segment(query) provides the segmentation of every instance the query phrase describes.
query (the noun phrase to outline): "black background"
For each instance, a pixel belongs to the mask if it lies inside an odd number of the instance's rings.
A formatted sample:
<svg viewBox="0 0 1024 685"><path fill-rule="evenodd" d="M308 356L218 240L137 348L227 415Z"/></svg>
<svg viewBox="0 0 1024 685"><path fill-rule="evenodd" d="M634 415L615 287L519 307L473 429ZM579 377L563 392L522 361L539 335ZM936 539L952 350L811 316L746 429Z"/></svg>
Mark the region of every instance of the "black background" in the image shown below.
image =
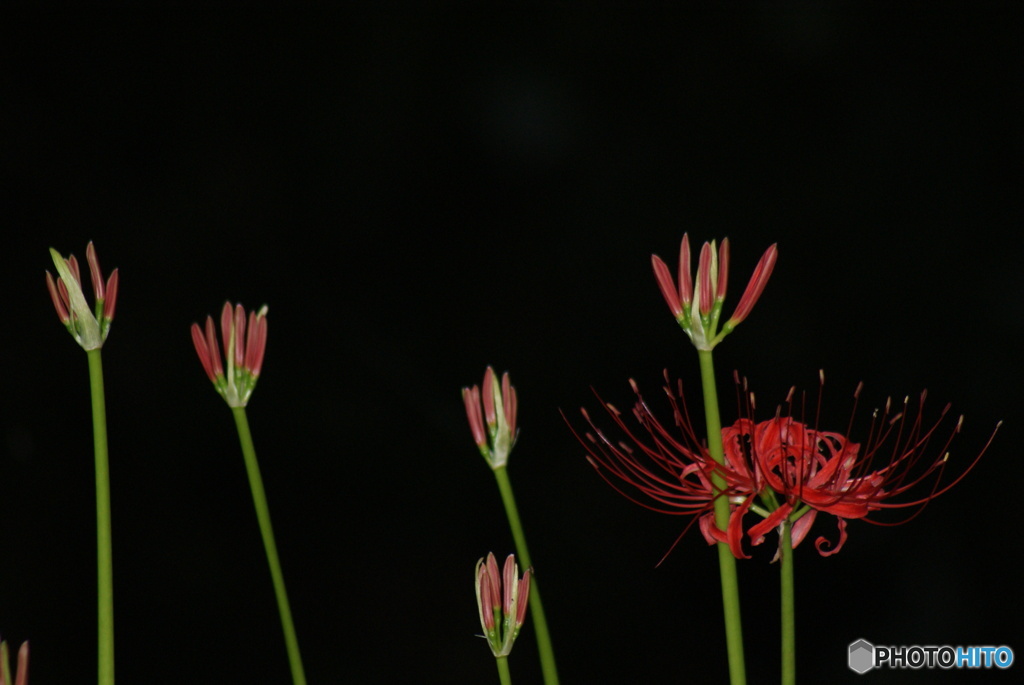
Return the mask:
<svg viewBox="0 0 1024 685"><path fill-rule="evenodd" d="M11 641L31 640L34 684L89 681L95 673L94 493L86 359L55 318L43 283L49 246L80 256L94 239L104 269L122 269L117 316L105 350L113 499L117 669L120 683L286 682L289 676L272 591L230 412L207 383L187 330L227 299L270 307L269 352L249 412L310 683L495 683L493 660L479 633L471 573L478 556L513 549L494 480L472 444L458 390L481 380L486 364L510 371L519 392L521 435L509 465L545 599L564 683L726 682L716 556L695 530L655 569L686 521L634 507L597 479L558 412L594 405L590 385L621 406L630 403L629 376L656 397L663 367L684 378L696 403L697 357L671 319L649 270L652 251L673 262L683 230L697 242L729 236L734 250L729 312L763 249L779 242L777 270L749 320L715 352L724 399L733 368L749 377L766 412L794 385L815 390L819 367L827 371L824 422L845 428L856 382L867 384L856 431L866 431L869 407L928 388L933 417L947 400L968 416L952 457L964 464L983 446L998 419L1007 421L990 451L967 479L906 526L885 529L854 521L842 553L821 559L809 542L796 551L798 667L803 682L861 682L846 668L845 647L859 637L880 644L1021 645L1019 544L1022 185L1021 14L1007 5L895 13L885 5L792 2L761 6L467 12L454 7L412 10L368 4L327 16L57 14L47 19L5 13L0 44L0 121L3 325L0 424L0 629ZM778 669L777 571L769 542L739 565L751 683L776 682ZM509 660L516 683L541 682L529 627ZM959 682L1010 674L872 673L873 682ZM823 519L812 533L834 537L834 523Z"/></svg>

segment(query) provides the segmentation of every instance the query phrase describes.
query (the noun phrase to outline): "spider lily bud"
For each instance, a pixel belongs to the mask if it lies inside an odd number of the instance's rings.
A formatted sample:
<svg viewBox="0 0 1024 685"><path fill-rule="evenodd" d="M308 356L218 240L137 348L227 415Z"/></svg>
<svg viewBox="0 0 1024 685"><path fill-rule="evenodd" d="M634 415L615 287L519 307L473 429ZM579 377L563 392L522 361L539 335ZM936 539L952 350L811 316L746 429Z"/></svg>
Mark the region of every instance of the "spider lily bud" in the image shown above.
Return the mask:
<svg viewBox="0 0 1024 685"><path fill-rule="evenodd" d="M719 323L727 286L729 266L729 241L725 238L717 249L714 242L703 244L700 254L696 279L692 278L690 266L690 249L688 235L684 233L680 250L678 286L665 262L656 255L652 255L652 266L663 297L680 325L698 350L710 350L748 316L764 289L777 258L777 247L773 244L762 256L734 313L719 330Z"/></svg>
<svg viewBox="0 0 1024 685"><path fill-rule="evenodd" d="M46 275L47 286L58 316L69 332L84 350L100 349L107 337L114 314L119 280L117 268L112 272L108 280L104 282L93 243L91 241L85 250L95 297L95 307L90 309L83 292L78 261L72 254L66 259L51 247L50 253L58 274L57 280L47 270Z"/></svg>
<svg viewBox="0 0 1024 685"><path fill-rule="evenodd" d="M506 466L508 458L517 438L516 418L517 408L517 399L515 389L511 386L508 372L504 373L500 385L492 368L488 367L485 373L482 393L478 386L464 387L462 393L469 423L476 443L483 457L494 470Z"/></svg>
<svg viewBox="0 0 1024 685"><path fill-rule="evenodd" d="M28 681L29 644L27 641L22 644L18 652L18 657L16 675L12 681L9 663L8 644L4 641L0 641L0 685L27 685Z"/></svg>
<svg viewBox="0 0 1024 685"><path fill-rule="evenodd" d="M493 553L489 553L486 559L481 559L477 562L475 587L479 612L484 635L495 657L505 657L510 653L514 642L525 620L530 586L531 571L529 568L520 579L514 555L508 555L501 575Z"/></svg>
<svg viewBox="0 0 1024 685"><path fill-rule="evenodd" d="M197 323L192 324L191 334L195 348L205 371L218 392L231 407L245 407L261 372L267 340L267 314L268 308L265 304L258 312L250 312L248 316L248 326L245 311L241 304L234 307L226 301L221 314L221 333L225 350L226 372L222 364L213 318L208 315L204 331Z"/></svg>

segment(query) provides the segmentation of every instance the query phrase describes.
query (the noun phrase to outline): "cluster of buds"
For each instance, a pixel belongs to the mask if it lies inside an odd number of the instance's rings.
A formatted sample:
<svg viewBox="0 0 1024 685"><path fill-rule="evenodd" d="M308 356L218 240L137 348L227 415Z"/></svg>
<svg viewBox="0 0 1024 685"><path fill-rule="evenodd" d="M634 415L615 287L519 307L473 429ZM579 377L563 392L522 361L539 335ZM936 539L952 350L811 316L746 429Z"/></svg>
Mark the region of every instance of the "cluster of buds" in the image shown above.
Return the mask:
<svg viewBox="0 0 1024 685"><path fill-rule="evenodd" d="M205 371L218 392L231 407L245 407L258 379L264 358L267 339L267 314L268 308L265 304L259 311L250 312L247 320L246 313L241 304L234 306L227 301L222 310L220 321L221 334L225 351L226 373L222 363L213 319L208 315L204 331L196 322L192 326L191 331L193 343Z"/></svg>
<svg viewBox="0 0 1024 685"><path fill-rule="evenodd" d="M29 644L27 641L22 644L18 652L18 656L16 676L12 681L9 662L8 644L4 641L0 641L0 685L27 685L28 681Z"/></svg>
<svg viewBox="0 0 1024 685"><path fill-rule="evenodd" d="M527 569L520 580L518 566L513 555L509 555L500 574L494 555L490 552L487 557L478 561L476 567L475 582L477 602L484 635L495 657L504 657L508 656L524 622L527 609L531 575L531 569Z"/></svg>
<svg viewBox="0 0 1024 685"><path fill-rule="evenodd" d="M688 235L684 234L681 244L677 285L664 261L656 255L652 255L652 264L661 292L677 321L699 351L707 351L712 349L741 322L748 316L766 286L777 258L777 248L774 243L765 252L757 265L734 313L719 329L719 324L727 287L729 264L729 243L726 237L717 250L714 241L703 245L700 253L696 281L691 278L691 256Z"/></svg>
<svg viewBox="0 0 1024 685"><path fill-rule="evenodd" d="M65 258L51 247L50 252L58 274L57 280L47 270L46 275L47 287L60 320L82 348L88 351L101 348L107 337L114 314L118 289L118 270L114 269L107 281L103 279L93 243L89 242L85 250L95 297L95 308L90 308L83 293L78 262L74 255Z"/></svg>
<svg viewBox="0 0 1024 685"><path fill-rule="evenodd" d="M464 387L462 393L467 415L474 439L482 455L494 471L505 466L518 434L516 426L517 399L515 389L511 386L508 373L504 373L500 385L492 368L488 367L485 372L482 393L478 386Z"/></svg>

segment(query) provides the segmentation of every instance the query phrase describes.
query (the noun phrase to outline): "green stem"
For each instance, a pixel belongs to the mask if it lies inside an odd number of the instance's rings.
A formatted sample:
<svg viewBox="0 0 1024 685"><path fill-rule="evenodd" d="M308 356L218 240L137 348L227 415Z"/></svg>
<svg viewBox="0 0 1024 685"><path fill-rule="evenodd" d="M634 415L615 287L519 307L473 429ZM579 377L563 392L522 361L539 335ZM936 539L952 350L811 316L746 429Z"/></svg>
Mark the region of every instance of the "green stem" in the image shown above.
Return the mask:
<svg viewBox="0 0 1024 685"><path fill-rule="evenodd" d="M781 633L782 685L795 685L796 679L795 670L796 666L795 631L795 605L793 555L791 540L791 534L792 522L787 518L782 524L780 548L781 604Z"/></svg>
<svg viewBox="0 0 1024 685"><path fill-rule="evenodd" d="M731 685L746 685L738 582L735 558L726 543L719 542L717 546L718 550L729 667ZM724 463L724 449L721 434L721 423L711 350L698 350L704 401L709 453L714 460L720 464ZM728 530L730 511L728 499L722 495L714 500L715 521L718 528L724 531ZM726 485L724 478L719 473L712 473L712 483L716 492L724 492Z"/></svg>
<svg viewBox="0 0 1024 685"><path fill-rule="evenodd" d="M293 623L283 576L279 560L267 502L253 443L244 407L232 407L241 445L258 520L272 577L294 685L305 685L306 681L297 639Z"/></svg>
<svg viewBox="0 0 1024 685"><path fill-rule="evenodd" d="M531 578L529 598L530 611L533 621L545 685L558 685L559 681L551 640L536 577ZM521 567L525 569L533 566L530 557L506 467L502 466L494 470L495 475L510 525Z"/></svg>
<svg viewBox="0 0 1024 685"><path fill-rule="evenodd" d="M97 532L98 607L98 685L114 685L114 626L111 516L108 449L103 375L100 348L87 351L90 379L94 443L96 495Z"/></svg>
<svg viewBox="0 0 1024 685"><path fill-rule="evenodd" d="M496 658L499 675L501 685L511 685L511 678L509 668L507 661L507 656L500 656Z"/></svg>

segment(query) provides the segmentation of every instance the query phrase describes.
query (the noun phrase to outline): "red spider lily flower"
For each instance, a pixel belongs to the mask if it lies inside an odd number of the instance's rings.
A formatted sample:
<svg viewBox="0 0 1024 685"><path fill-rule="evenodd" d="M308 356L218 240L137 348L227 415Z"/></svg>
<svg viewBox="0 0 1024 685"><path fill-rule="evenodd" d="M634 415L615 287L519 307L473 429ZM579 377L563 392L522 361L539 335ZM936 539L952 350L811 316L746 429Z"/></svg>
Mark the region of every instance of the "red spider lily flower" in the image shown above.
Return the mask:
<svg viewBox="0 0 1024 685"><path fill-rule="evenodd" d="M464 387L462 393L468 419L474 439L482 455L494 471L505 466L518 435L516 424L517 406L517 398L515 390L511 385L508 373L504 372L500 386L493 368L489 367L485 371L482 393L478 386Z"/></svg>
<svg viewBox="0 0 1024 685"><path fill-rule="evenodd" d="M476 564L475 583L477 601L481 623L486 638L495 657L503 657L509 654L525 620L530 586L531 569L527 569L520 580L514 555L508 555L501 575L493 553L489 553L486 559L480 559Z"/></svg>
<svg viewBox="0 0 1024 685"><path fill-rule="evenodd" d="M764 290L777 258L777 247L774 243L763 254L732 316L719 328L719 321L727 288L729 264L729 243L727 237L716 251L715 242L704 243L700 253L696 281L691 278L691 256L688 235L684 234L680 248L678 287L666 263L656 255L652 255L652 266L663 297L680 325L698 350L710 350L747 317Z"/></svg>
<svg viewBox="0 0 1024 685"><path fill-rule="evenodd" d="M602 403L626 440L613 441L582 411L592 431L576 436L589 452L588 459L605 481L633 502L660 513L695 516L683 533L697 520L707 543L726 542L736 558L749 558L742 547L745 535L754 546L763 543L765 535L788 519L792 524L791 544L794 548L806 537L819 512L836 516L839 534L837 543L820 536L815 545L822 557L839 552L846 540L846 519L858 519L881 525L898 525L874 520L869 515L887 509L914 509L902 524L917 516L931 500L952 488L976 465L995 435L956 477L943 483L943 476L950 459L949 447L962 424L961 416L937 450L932 445L946 420L949 405L932 424L923 423L924 392L912 418L905 401L903 410L891 417L889 402L881 413L876 411L864 446L839 433L818 430L779 412L774 418L759 423L748 417L722 429L724 464L717 464L697 438L687 412L680 383L675 393L667 382L665 390L672 407L676 431L670 431L659 422L631 380L637 399L632 414L646 434L641 437L625 423L620 412L610 403ZM714 523L713 500L723 495L730 501L730 520L724 532ZM726 487L719 493L712 486L711 473L721 475ZM752 511L763 519L747 529L744 517ZM747 400L748 413L752 413L752 393ZM914 488L921 494L908 494Z"/></svg>
<svg viewBox="0 0 1024 685"><path fill-rule="evenodd" d="M11 675L9 664L8 644L4 641L0 641L0 685L27 685L28 679L29 642L23 642L18 652L18 657L16 675L12 682Z"/></svg>
<svg viewBox="0 0 1024 685"><path fill-rule="evenodd" d="M108 280L104 282L93 243L89 242L85 251L95 297L95 307L90 308L83 293L79 266L76 258L72 254L66 259L51 247L50 252L58 274L57 280L47 270L46 282L53 304L61 321L84 350L100 349L107 337L114 316L119 282L118 270L114 269Z"/></svg>
<svg viewBox="0 0 1024 685"><path fill-rule="evenodd" d="M598 427L585 408L581 412L590 429L582 435L570 426L577 438L588 451L588 461L610 486L631 501L653 511L661 513L694 517L680 535L680 539L695 521L700 521L700 529L709 544L726 540L736 556L743 556L741 545L743 508L734 505L727 536L717 536L718 530L714 525L714 499L725 496L733 505L749 501L749 496L763 487L763 480L744 456L726 452L723 464L717 463L697 437L689 417L680 381L674 391L666 370L664 391L673 410L674 431L665 427L656 417L641 395L636 383L629 380L637 399L631 413L642 431L631 428L615 406L598 398L625 439L614 439ZM712 483L712 474L720 475L725 484L723 492L716 492Z"/></svg>
<svg viewBox="0 0 1024 685"><path fill-rule="evenodd" d="M241 304L234 306L227 301L222 310L220 324L225 353L226 373L221 363L221 357L212 316L208 316L204 331L196 322L191 327L192 340L203 367L216 389L231 407L245 407L260 375L267 341L267 317L268 308L265 304L258 312L249 312L247 326L245 311Z"/></svg>
<svg viewBox="0 0 1024 685"><path fill-rule="evenodd" d="M947 434L939 429L948 423L948 403L934 422L926 424L923 417L927 392L922 392L914 412L909 410L909 397L904 400L902 410L890 417L891 401L881 412L875 411L865 443L855 443L843 434L815 429L786 415L758 423L743 418L731 428L728 438L723 430L726 454L735 459L746 459L762 478L772 496L760 498L767 504L776 505L764 519L747 531L753 545L761 544L766 534L788 519L793 523L792 544L794 548L805 538L819 512L836 516L839 534L835 544L820 536L815 544L822 557L837 553L847 541L846 519L857 519L880 525L898 525L912 520L935 498L959 483L987 451L996 431L981 450L956 476L944 483L943 477L950 460L950 446L964 423L961 415ZM900 522L883 522L871 518L873 513L889 509L907 509L913 511ZM860 385L853 396L859 399Z"/></svg>

